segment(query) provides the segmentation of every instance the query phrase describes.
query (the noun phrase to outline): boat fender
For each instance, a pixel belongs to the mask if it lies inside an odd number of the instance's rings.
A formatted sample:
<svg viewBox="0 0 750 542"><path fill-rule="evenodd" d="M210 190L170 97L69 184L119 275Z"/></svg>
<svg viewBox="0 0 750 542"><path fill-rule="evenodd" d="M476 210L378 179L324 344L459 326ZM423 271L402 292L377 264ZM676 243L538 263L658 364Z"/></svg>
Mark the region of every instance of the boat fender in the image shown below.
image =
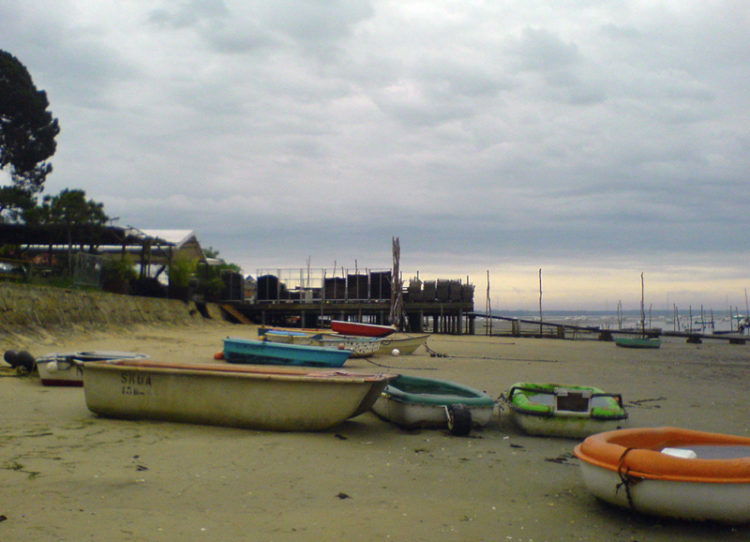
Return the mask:
<svg viewBox="0 0 750 542"><path fill-rule="evenodd" d="M445 407L448 427L449 431L455 436L465 436L470 433L472 425L472 419L470 410L466 406L458 404L450 404Z"/></svg>
<svg viewBox="0 0 750 542"><path fill-rule="evenodd" d="M18 353L16 357L17 365L24 368L30 372L34 369L36 361L32 354L27 351L23 350Z"/></svg>
<svg viewBox="0 0 750 542"><path fill-rule="evenodd" d="M4 354L4 360L12 367L16 367L18 364L17 358L18 356L18 352L14 350L7 350Z"/></svg>
<svg viewBox="0 0 750 542"><path fill-rule="evenodd" d="M224 358L224 352L222 351L215 353L213 357L214 357L215 360L223 360Z"/></svg>
<svg viewBox="0 0 750 542"><path fill-rule="evenodd" d="M391 352L391 355L395 357L400 355L400 350L398 348L394 348Z"/></svg>

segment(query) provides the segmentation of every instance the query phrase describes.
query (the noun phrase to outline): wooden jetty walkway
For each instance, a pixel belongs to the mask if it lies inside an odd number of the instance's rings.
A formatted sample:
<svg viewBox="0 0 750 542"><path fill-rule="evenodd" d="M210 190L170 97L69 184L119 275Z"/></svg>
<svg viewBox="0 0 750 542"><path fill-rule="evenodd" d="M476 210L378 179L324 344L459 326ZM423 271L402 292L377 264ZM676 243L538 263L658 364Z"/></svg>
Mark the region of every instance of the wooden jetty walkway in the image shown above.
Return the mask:
<svg viewBox="0 0 750 542"><path fill-rule="evenodd" d="M348 301L315 301L305 302L286 300L282 301L224 301L220 305L228 319L243 323L253 323L278 326L296 326L310 328L325 327L333 320L346 320L377 324L389 324L391 304L390 300ZM473 308L473 303L461 301L445 302L408 302L404 301L404 311L407 317L407 331L416 333L427 332L451 334L474 334L474 319L467 316Z"/></svg>
<svg viewBox="0 0 750 542"><path fill-rule="evenodd" d="M327 276L325 270L294 269L288 270L278 269L275 273L259 270L256 288L251 296L245 297L240 274L226 275L225 282L227 287L220 305L226 317L235 322L279 326L296 326L308 328L326 327L332 320L345 320L376 324L390 324L391 310L394 303L392 271L387 269L341 270L340 276ZM454 334L473 333L474 319L466 316L473 311L474 286L468 283L468 281L438 279L429 281L414 279L400 292L402 312L406 325L405 331Z"/></svg>
<svg viewBox="0 0 750 542"><path fill-rule="evenodd" d="M535 319L526 319L470 312L467 317L473 319L480 318L510 323L501 330L493 330L492 335L504 335L518 337L556 338L562 339L571 338L589 338L593 337L603 341L613 341L615 335L634 335L639 336L643 334L643 330L627 329L610 329L597 326L580 326L572 324L563 324ZM707 334L692 332L672 332L659 329L646 329L646 335L650 337L678 337L685 338L688 343L700 343L704 340L725 340L732 344L745 344L750 337L735 333Z"/></svg>

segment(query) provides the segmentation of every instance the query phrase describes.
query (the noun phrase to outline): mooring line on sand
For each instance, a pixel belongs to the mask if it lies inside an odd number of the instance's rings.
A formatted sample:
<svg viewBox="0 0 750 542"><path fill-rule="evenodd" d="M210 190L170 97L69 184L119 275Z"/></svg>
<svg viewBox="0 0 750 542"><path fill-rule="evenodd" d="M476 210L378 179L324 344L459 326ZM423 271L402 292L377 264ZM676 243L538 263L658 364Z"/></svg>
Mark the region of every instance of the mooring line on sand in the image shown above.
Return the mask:
<svg viewBox="0 0 750 542"><path fill-rule="evenodd" d="M502 358L482 356L456 356L443 353L439 353L433 350L426 345L424 345L431 357L455 358L497 361L521 361L536 362L555 363L559 360L535 359L513 358Z"/></svg>
<svg viewBox="0 0 750 542"><path fill-rule="evenodd" d="M360 358L378 367L383 368L393 369L416 370L437 370L437 367L399 367L382 364L377 363L369 358Z"/></svg>

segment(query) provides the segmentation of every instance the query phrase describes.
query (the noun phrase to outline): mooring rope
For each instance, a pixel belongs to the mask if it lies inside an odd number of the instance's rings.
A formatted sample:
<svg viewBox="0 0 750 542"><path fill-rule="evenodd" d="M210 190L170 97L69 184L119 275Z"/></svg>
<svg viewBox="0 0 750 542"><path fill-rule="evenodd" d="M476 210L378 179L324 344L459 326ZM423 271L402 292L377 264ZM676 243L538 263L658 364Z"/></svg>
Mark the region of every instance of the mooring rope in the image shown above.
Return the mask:
<svg viewBox="0 0 750 542"><path fill-rule="evenodd" d="M496 361L511 361L534 362L556 363L558 360L540 359L515 358L480 356L471 356L465 355L457 356L453 356L449 354L441 353L434 351L426 345L424 346L431 357L457 358L466 359Z"/></svg>
<svg viewBox="0 0 750 542"><path fill-rule="evenodd" d="M437 370L437 367L400 367L382 364L376 362L369 358L360 358L378 367L383 368L391 369L414 370Z"/></svg>
<svg viewBox="0 0 750 542"><path fill-rule="evenodd" d="M625 466L624 463L625 458L628 453L635 448L626 448L619 460L617 473L621 481L616 487L616 494L622 486L625 490L628 504L633 511L635 508L631 492L631 487L644 479L642 478L637 478L630 475L630 467Z"/></svg>

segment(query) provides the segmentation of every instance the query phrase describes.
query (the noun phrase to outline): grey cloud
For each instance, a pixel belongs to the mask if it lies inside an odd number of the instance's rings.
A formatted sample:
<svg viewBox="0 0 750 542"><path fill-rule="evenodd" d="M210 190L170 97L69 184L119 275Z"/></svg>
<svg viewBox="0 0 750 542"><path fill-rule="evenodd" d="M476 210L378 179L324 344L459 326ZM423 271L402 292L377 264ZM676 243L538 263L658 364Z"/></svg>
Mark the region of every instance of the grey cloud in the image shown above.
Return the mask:
<svg viewBox="0 0 750 542"><path fill-rule="evenodd" d="M656 8L634 3L569 2L530 7L525 3L464 5L345 2L134 2L92 6L0 1L0 45L27 64L36 82L46 90L63 127L47 191L79 186L125 224L147 227L196 229L201 241L247 267L304 264L305 259L389 261L390 236L400 235L405 259L416 265L498 267L516 262L535 268L549 262L573 267L616 264L690 262L706 270L718 253L727 269L747 262L750 192L745 188L748 150L748 41L731 2Z"/></svg>

